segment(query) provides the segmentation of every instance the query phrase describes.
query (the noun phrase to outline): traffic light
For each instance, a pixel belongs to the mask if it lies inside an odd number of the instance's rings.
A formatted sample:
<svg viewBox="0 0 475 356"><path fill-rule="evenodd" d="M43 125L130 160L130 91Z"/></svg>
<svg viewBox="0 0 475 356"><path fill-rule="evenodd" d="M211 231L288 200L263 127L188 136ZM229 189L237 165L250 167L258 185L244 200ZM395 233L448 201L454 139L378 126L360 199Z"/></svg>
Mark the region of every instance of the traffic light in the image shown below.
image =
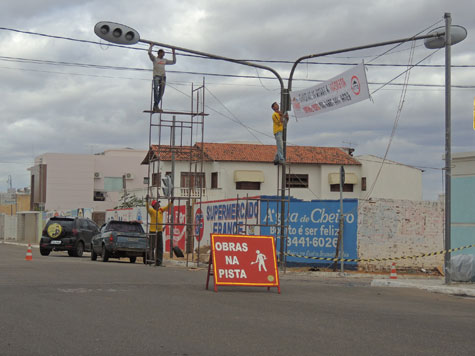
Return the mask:
<svg viewBox="0 0 475 356"><path fill-rule="evenodd" d="M164 196L168 197L168 198L172 197L173 193L173 184L172 179L170 175L166 175L162 180L163 186L162 188Z"/></svg>
<svg viewBox="0 0 475 356"><path fill-rule="evenodd" d="M127 26L120 24L106 21L102 21L95 24L94 30L97 36L105 40L116 44L131 45L136 44L140 39L139 33L135 30Z"/></svg>

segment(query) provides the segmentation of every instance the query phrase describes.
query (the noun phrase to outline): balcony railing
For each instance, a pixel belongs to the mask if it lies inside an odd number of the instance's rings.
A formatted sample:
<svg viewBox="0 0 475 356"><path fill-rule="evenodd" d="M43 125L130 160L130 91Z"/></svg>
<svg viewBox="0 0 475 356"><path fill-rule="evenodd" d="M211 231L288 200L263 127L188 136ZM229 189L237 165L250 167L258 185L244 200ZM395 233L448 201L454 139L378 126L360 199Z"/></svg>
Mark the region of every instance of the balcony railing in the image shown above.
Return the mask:
<svg viewBox="0 0 475 356"><path fill-rule="evenodd" d="M206 196L206 188L194 188L180 187L177 189L175 189L175 194L181 194L178 196L183 197L187 197L198 198L201 196Z"/></svg>

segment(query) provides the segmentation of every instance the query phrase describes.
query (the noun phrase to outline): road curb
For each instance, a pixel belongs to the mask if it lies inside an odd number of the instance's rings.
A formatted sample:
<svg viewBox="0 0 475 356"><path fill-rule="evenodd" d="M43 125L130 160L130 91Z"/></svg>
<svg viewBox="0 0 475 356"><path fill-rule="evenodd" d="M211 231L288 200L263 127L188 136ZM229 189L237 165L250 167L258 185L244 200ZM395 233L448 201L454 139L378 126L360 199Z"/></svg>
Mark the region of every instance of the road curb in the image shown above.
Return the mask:
<svg viewBox="0 0 475 356"><path fill-rule="evenodd" d="M371 287L391 287L410 288L414 288L426 290L435 293L447 294L451 295L475 297L475 285L471 284L472 285L463 286L459 284L445 285L432 285L420 283L416 283L419 281L396 281L392 280L380 279L374 279L371 283Z"/></svg>

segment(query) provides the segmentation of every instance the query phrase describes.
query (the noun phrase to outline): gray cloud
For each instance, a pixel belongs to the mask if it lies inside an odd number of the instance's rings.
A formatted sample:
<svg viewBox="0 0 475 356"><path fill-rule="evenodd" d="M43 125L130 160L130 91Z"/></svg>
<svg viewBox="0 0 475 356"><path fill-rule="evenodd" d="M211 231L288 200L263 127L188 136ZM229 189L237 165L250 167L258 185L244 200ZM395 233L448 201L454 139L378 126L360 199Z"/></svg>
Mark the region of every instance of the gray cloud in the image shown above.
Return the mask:
<svg viewBox="0 0 475 356"><path fill-rule="evenodd" d="M235 58L293 61L303 55L412 36L437 22L442 26L444 11L452 12L453 23L465 26L469 32L468 39L452 48L453 65L475 65L472 8L470 1L346 1L338 3L323 1L190 1L168 2L149 0L126 2L87 1L80 4L72 1L16 1L4 0L0 20L4 27L93 41L99 40L93 32L94 23L103 20L116 21L136 28L143 38ZM2 92L0 130L0 190L5 190L7 177L11 173L15 187L28 186L29 180L28 167L32 165L34 156L46 152L92 153L115 147L146 149L148 142L148 116L141 112L150 106L150 63L143 43L133 46L142 50L119 48L42 37L0 30L1 56L51 61L140 68L145 71L103 69L61 65L49 65L0 60L0 88ZM188 57L179 53L177 66L169 67L168 85L165 97L167 107L179 110L189 110L191 83L201 84L203 75L176 73L172 71L202 72L254 76L259 75L260 79L230 78L207 76L206 101L210 115L206 120L204 140L217 142L234 141L257 141L272 145L270 103L280 100L279 84L269 72L223 62ZM439 169L424 169L424 198L434 199L442 192L441 177L444 148L444 68L415 68L410 75L410 84L435 84L443 87L409 87L388 158L406 164ZM402 90L401 86L388 86L373 95L373 102L367 101L327 114L289 122L289 144L306 145L340 146L352 143L356 148L356 154L384 155L393 126ZM474 146L473 115L473 89L453 88L453 151L472 151ZM389 47L347 53L313 60L320 63L341 63L408 64L411 44L404 44L390 54L374 59ZM342 65L314 64L303 62L295 73L294 90L316 84L305 80L326 80L350 68ZM387 67L369 66L367 74L370 83L385 83L404 71L405 67ZM474 68L453 68L453 85L475 86ZM291 64L265 63L277 70L285 80L289 74ZM414 63L432 53L418 41L414 56ZM435 54L423 64L444 64L444 50ZM376 90L381 84L370 84L370 91ZM403 76L395 81L403 83Z"/></svg>

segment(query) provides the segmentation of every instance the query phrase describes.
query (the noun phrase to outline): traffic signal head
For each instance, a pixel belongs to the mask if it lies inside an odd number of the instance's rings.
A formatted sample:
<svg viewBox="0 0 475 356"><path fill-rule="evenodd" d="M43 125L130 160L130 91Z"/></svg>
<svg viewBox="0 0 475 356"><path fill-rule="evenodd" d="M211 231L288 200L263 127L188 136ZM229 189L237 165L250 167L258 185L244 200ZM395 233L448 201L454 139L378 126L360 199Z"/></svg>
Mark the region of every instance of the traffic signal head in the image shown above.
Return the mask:
<svg viewBox="0 0 475 356"><path fill-rule="evenodd" d="M105 40L116 44L131 45L136 44L140 39L139 33L135 30L127 26L120 24L106 21L102 21L95 24L94 31L98 37Z"/></svg>

